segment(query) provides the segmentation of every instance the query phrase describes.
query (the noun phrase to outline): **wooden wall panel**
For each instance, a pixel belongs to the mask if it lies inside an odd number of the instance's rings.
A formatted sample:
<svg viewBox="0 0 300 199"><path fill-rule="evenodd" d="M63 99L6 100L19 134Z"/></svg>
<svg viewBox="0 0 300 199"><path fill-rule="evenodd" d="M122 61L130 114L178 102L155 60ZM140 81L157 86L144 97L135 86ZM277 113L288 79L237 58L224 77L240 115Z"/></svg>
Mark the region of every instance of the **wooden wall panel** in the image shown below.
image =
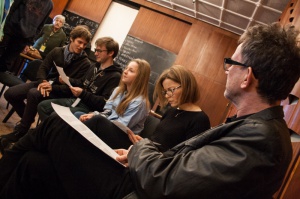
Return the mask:
<svg viewBox="0 0 300 199"><path fill-rule="evenodd" d="M291 0L286 7L282 14L280 18L280 23L283 25L291 24L295 26L298 29L300 29L300 0ZM284 105L285 119L289 127L290 128L300 135L300 101L298 101L298 103L294 105L285 105L287 100L285 100L282 104ZM296 96L300 98L300 79L295 86L291 93Z"/></svg>
<svg viewBox="0 0 300 199"><path fill-rule="evenodd" d="M194 18L184 14L177 12L166 7L163 7L157 4L144 0L129 0L131 1L147 8L152 9L150 10L155 10L161 13L163 13L167 15L172 16L184 21L191 23L196 23L198 20Z"/></svg>
<svg viewBox="0 0 300 199"><path fill-rule="evenodd" d="M56 15L61 14L62 14L62 13L66 6L69 0L52 0L54 6L52 11L49 16L49 17L53 19Z"/></svg>
<svg viewBox="0 0 300 199"><path fill-rule="evenodd" d="M178 54L179 51L190 28L190 24L183 22L167 16L150 10L145 8L141 8L129 32L129 34L140 39L170 51L176 54Z"/></svg>
<svg viewBox="0 0 300 199"><path fill-rule="evenodd" d="M273 199L294 199L299 198L299 193L300 173L300 156L299 158L300 152L300 143L298 142L294 142L292 143L293 151L293 155L284 179L281 186L277 192L273 195Z"/></svg>
<svg viewBox="0 0 300 199"><path fill-rule="evenodd" d="M67 6L66 5L66 10L67 10L74 13L84 17L93 21L98 22L100 23L104 17L112 1L113 0L69 0L69 2Z"/></svg>
<svg viewBox="0 0 300 199"><path fill-rule="evenodd" d="M228 107L227 108L228 100L223 96L224 92L226 80L226 76L223 67L223 61L224 57L231 57L237 46L238 35L233 34L223 33L218 28L210 26L204 23L196 23L198 24L193 24L177 57L175 63L183 65L193 72L198 82L201 93L201 99L199 103L201 107L208 115L211 121L212 126L218 125L223 120L227 113Z"/></svg>

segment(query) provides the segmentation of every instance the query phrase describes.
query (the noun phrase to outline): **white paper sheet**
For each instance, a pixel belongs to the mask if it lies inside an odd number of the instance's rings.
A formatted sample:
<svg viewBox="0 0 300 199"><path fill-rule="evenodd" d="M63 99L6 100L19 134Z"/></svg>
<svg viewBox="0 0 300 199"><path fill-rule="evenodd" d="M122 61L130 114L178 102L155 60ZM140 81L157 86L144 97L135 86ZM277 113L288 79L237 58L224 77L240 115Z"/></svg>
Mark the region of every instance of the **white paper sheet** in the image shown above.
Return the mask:
<svg viewBox="0 0 300 199"><path fill-rule="evenodd" d="M81 100L80 98L76 98L76 99L71 106L72 107L76 107L79 103Z"/></svg>
<svg viewBox="0 0 300 199"><path fill-rule="evenodd" d="M115 157L120 156L104 142L91 131L87 126L74 116L69 107L66 107L58 105L54 103L51 103L52 106L54 110L61 118L78 132L90 142L109 156L119 163L124 166L124 165L117 161Z"/></svg>
<svg viewBox="0 0 300 199"><path fill-rule="evenodd" d="M53 62L56 67L59 74L61 78L68 86L72 87L71 83L70 83L69 79L65 73L64 72L62 67L57 66L55 62L53 60Z"/></svg>

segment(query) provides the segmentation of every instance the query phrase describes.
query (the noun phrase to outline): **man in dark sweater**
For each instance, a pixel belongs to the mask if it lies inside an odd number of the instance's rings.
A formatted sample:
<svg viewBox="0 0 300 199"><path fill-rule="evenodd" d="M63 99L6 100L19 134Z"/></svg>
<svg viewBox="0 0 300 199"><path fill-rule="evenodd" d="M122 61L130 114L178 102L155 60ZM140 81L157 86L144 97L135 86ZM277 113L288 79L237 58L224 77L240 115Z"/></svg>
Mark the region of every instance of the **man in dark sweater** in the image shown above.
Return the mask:
<svg viewBox="0 0 300 199"><path fill-rule="evenodd" d="M38 71L37 76L38 81L26 83L11 87L6 91L4 95L6 99L13 107L19 116L22 118L20 122L15 128L13 132L9 134L0 137L0 148L3 149L7 147L10 143L18 140L23 136L24 136L34 121L35 116L37 112L37 106L39 102L46 99L68 97L72 96L72 93L68 87L68 86L60 82L58 73L55 68L54 63L58 66L62 67L65 73L71 78L82 78L86 73L90 67L90 62L84 50L85 47L91 39L91 33L86 28L80 27L75 27L70 34L70 44L67 46L54 48L46 57L42 63ZM51 78L49 77L49 73L51 73ZM24 101L26 98L26 104Z"/></svg>
<svg viewBox="0 0 300 199"><path fill-rule="evenodd" d="M3 31L5 35L0 43L0 71L5 71L8 69L6 64L12 61L16 57L24 50L26 51L28 49L24 47L34 44L34 38L41 30L44 24L53 8L53 4L51 0L26 0L28 1L20 0L14 0L14 1L10 8L9 14L7 15Z"/></svg>
<svg viewBox="0 0 300 199"><path fill-rule="evenodd" d="M113 38L109 37L103 37L96 40L95 45L96 45L95 52L96 62L93 67L90 68L85 77L79 80L79 79L70 78L69 80L73 87L70 88L74 96L70 98L51 99L41 102L38 106L38 111L40 118L42 121L48 117L53 111L51 104L51 102L65 106L71 107L71 112L81 111L87 113L91 111L97 111L102 112L107 99L109 98L113 90L119 83L121 77L122 69L121 67L113 62L113 59L117 56L119 49L119 45ZM73 104L76 99L81 101L77 105Z"/></svg>
<svg viewBox="0 0 300 199"><path fill-rule="evenodd" d="M56 47L61 47L65 45L66 37L66 35L62 28L65 22L65 17L62 15L56 15L53 19L53 23L51 24L45 24L41 31L39 35L37 35L37 39L34 44L33 47L37 49L42 57L44 59L47 54L53 49Z"/></svg>

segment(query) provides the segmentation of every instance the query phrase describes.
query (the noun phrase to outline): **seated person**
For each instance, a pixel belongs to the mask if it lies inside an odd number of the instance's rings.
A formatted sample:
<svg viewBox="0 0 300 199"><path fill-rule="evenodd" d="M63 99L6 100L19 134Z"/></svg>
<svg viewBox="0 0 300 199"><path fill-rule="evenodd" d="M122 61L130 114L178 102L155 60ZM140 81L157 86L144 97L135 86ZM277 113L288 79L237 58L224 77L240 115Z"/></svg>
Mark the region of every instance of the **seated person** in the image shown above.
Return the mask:
<svg viewBox="0 0 300 199"><path fill-rule="evenodd" d="M21 118L21 120L19 124L15 126L14 131L6 135L0 136L0 148L2 152L12 143L16 141L26 134L31 125L34 121L37 111L37 107L38 103L46 99L71 97L72 93L67 85L61 84L58 73L55 68L54 61L58 66L62 67L66 75L72 78L78 79L84 77L87 71L90 67L90 62L85 52L83 51L86 45L91 39L91 33L83 27L75 27L70 34L71 40L70 44L64 47L56 47L49 53L43 61L37 73L37 77L38 81L34 81L27 83L18 85L8 88L4 94L5 99L10 103ZM52 77L48 77L49 72L52 71ZM26 98L26 104L24 101Z"/></svg>
<svg viewBox="0 0 300 199"><path fill-rule="evenodd" d="M165 112L160 122L151 137L151 140L160 144L159 149L163 151L167 150L182 142L191 138L196 135L210 129L210 122L208 117L204 111L196 104L200 99L200 92L195 78L189 70L182 66L178 65L174 65L162 73L157 81L154 93L156 93L161 105L164 106L168 104L172 107ZM131 139L132 143L136 143L137 139ZM142 139L138 135L134 135L135 138ZM129 137L132 138L131 134L128 132Z"/></svg>
<svg viewBox="0 0 300 199"><path fill-rule="evenodd" d="M38 50L43 59L44 59L49 52L56 47L61 47L65 45L66 37L66 35L62 28L65 22L65 17L62 15L56 15L53 19L53 23L51 24L45 24L42 29L40 33L36 36L37 39L34 44L33 47Z"/></svg>
<svg viewBox="0 0 300 199"><path fill-rule="evenodd" d="M296 37L298 33L293 28L283 29L279 23L268 25L256 25L247 29L245 33L240 37L239 45L232 57L224 59L224 69L227 77L224 95L238 108L236 117L228 119L225 124L220 125L179 144L167 151L161 152L156 143L148 139L142 139L127 150L121 149L116 150L119 155L116 159L128 167L124 167L86 140L69 126L58 124L57 118L50 117L34 131L30 132L5 153L0 161L0 198L40 197L65 198L123 198L129 194L138 198L202 198L259 199L271 198L280 186L292 156L292 150L288 127L283 119L284 115L280 102L286 98L300 77L300 50L296 44Z"/></svg>
<svg viewBox="0 0 300 199"><path fill-rule="evenodd" d="M122 72L122 68L118 64L114 63L113 59L117 56L119 49L118 43L113 38L109 37L103 37L96 40L95 44L96 46L95 51L95 55L97 62L87 71L85 76L81 79L76 79L72 78L68 79L73 87L70 87L71 91L74 95L70 98L65 98L53 99L45 100L39 103L37 110L41 121L43 121L54 111L51 105L51 102L64 106L69 106L72 112L81 111L87 113L94 110L102 112L107 99L109 98L114 88L118 86ZM77 97L81 100L75 107L73 104Z"/></svg>
<svg viewBox="0 0 300 199"><path fill-rule="evenodd" d="M208 116L203 112L199 106L195 104L199 99L199 91L196 80L192 73L181 65L175 65L164 71L157 80L154 93L158 96L160 103L163 107L168 104L171 106L162 117L151 138L151 140L160 144L160 150L163 151L173 147L181 142L190 138L210 128L210 122ZM136 136L132 139L133 135L129 129L128 133L130 140L134 143L141 139L136 132L132 133ZM104 139L108 145L114 148L120 148L120 145L113 144L115 140ZM92 114L81 115L80 120L84 121L94 115ZM89 127L92 131L97 132L96 125L92 125L91 123L87 123ZM103 137L97 133L97 134L102 140Z"/></svg>
<svg viewBox="0 0 300 199"><path fill-rule="evenodd" d="M154 93L157 95L162 106L169 104L172 108L168 109L162 118L151 137L151 140L160 144L160 150L164 151L210 128L210 122L208 116L203 112L199 106L195 104L199 99L200 93L195 78L190 71L179 65L174 65L163 72L157 80ZM110 139L111 130L106 134L108 134L107 138L103 136L103 133L97 133L100 138L113 148L121 148L120 142L123 141L122 146L130 147L131 142L127 139L120 139L116 142L115 138ZM92 121L85 121L90 118L93 117L93 113L80 116L80 120L85 122L90 129L94 132L99 132L103 127L103 124ZM139 140L140 138L134 130L134 133ZM129 130L129 137L132 137ZM121 133L124 138L124 134L122 131ZM136 141L129 139L135 143ZM128 127L132 130L135 129Z"/></svg>

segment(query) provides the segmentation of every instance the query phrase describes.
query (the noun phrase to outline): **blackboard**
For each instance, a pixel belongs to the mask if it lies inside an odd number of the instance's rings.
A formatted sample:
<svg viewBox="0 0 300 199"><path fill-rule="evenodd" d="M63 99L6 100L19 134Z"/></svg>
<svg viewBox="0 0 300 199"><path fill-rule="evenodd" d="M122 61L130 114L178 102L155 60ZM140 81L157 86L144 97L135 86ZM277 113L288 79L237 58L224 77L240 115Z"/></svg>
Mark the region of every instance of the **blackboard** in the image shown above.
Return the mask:
<svg viewBox="0 0 300 199"><path fill-rule="evenodd" d="M176 54L173 53L156 46L134 37L129 35L128 34L124 41L116 58L115 57L115 62L119 64L124 68L130 60L137 58L145 59L151 66L151 71L149 83L149 100L153 106L153 99L152 99L155 82L161 73L166 69L172 66L176 58Z"/></svg>
<svg viewBox="0 0 300 199"><path fill-rule="evenodd" d="M162 72L164 70L170 67L174 62L176 58L176 54L173 53L156 46L134 37L129 35L128 34L122 45L119 52L117 57L114 60L124 68L131 59L138 58L144 59L149 62L151 66L151 70L150 83L154 84L156 82L155 81Z"/></svg>
<svg viewBox="0 0 300 199"><path fill-rule="evenodd" d="M92 21L76 14L68 11L66 10L64 10L62 14L66 19L65 23L63 27L63 29L67 36L67 40L66 43L69 43L69 37L70 33L73 29L75 27L78 25L84 25L88 26L90 31L92 35L93 36L94 36L99 26L99 23Z"/></svg>

